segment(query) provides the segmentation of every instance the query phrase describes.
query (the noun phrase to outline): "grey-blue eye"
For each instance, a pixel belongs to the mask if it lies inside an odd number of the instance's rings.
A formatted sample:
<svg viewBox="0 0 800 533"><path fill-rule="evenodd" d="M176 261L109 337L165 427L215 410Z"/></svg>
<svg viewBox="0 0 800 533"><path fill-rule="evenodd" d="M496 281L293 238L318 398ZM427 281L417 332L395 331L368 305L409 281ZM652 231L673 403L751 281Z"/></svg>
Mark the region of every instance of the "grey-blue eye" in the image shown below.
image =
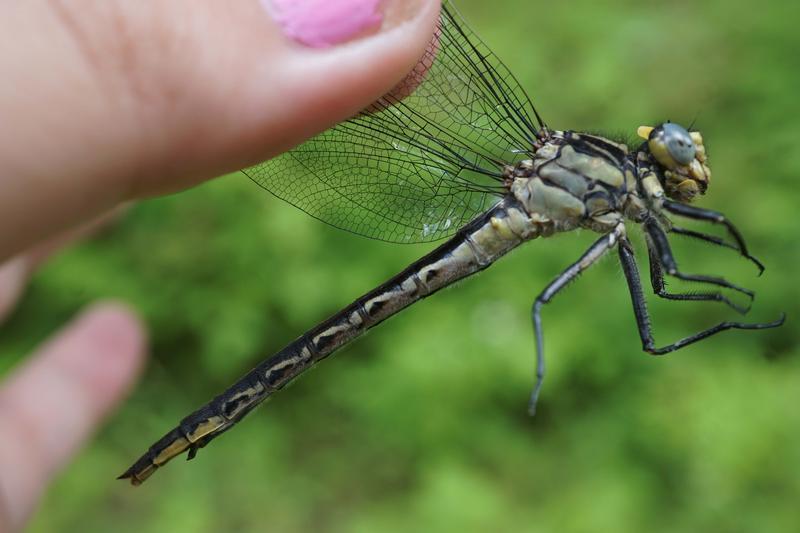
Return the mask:
<svg viewBox="0 0 800 533"><path fill-rule="evenodd" d="M696 152L696 147L689 132L681 126L673 123L667 123L662 125L663 142L669 154L676 163L683 165L687 165L695 158Z"/></svg>

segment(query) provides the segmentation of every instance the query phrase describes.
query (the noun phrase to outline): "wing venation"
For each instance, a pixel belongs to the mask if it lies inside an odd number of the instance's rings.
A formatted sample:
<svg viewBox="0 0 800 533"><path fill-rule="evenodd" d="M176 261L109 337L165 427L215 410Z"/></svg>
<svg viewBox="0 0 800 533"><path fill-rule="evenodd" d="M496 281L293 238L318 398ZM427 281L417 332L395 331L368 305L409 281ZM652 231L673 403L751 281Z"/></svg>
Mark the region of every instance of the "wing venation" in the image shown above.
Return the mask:
<svg viewBox="0 0 800 533"><path fill-rule="evenodd" d="M463 22L449 1L445 0L436 34L417 67L400 85L361 114L321 134L285 154L245 170L245 174L273 194L332 226L379 240L403 243L434 241L447 236L493 205L505 191L502 185L503 166L528 158L541 122L530 101L512 74Z"/></svg>

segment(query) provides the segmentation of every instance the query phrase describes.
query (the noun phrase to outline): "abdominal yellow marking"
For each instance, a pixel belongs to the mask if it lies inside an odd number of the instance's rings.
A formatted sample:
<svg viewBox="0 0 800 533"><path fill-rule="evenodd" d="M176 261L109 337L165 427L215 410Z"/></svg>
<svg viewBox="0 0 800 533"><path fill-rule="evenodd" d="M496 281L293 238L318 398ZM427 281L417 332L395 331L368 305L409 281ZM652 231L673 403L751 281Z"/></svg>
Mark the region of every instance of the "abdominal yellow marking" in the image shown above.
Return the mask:
<svg viewBox="0 0 800 533"><path fill-rule="evenodd" d="M157 465L153 464L149 464L140 471L137 472L131 476L131 484L135 486L140 485L154 473L158 467Z"/></svg>
<svg viewBox="0 0 800 533"><path fill-rule="evenodd" d="M335 326L331 327L323 331L318 335L312 339L312 340L316 346L319 342L322 337L330 337L335 335L338 333L350 330L351 326L348 324L342 324ZM281 363L281 365L273 368L279 369L284 367L286 362L291 361L288 360ZM271 371L274 369L270 369L270 373Z"/></svg>
<svg viewBox="0 0 800 533"><path fill-rule="evenodd" d="M235 419L238 414L250 406L254 401L258 400L265 390L264 385L260 382L256 382L255 385L247 389L241 391L227 400L228 403L237 402L243 399L245 400L238 404L236 409L229 413L225 413L229 419Z"/></svg>
<svg viewBox="0 0 800 533"><path fill-rule="evenodd" d="M191 443L195 443L200 439L210 434L223 427L227 424L227 420L222 415L216 415L210 417L198 425L192 432L187 434L186 436Z"/></svg>
<svg viewBox="0 0 800 533"><path fill-rule="evenodd" d="M364 322L364 319L358 310L357 310L348 317L348 321L352 326L357 327L361 326Z"/></svg>
<svg viewBox="0 0 800 533"><path fill-rule="evenodd" d="M155 465L160 466L164 464L171 459L187 450L191 444L185 437L179 437L158 453L152 460Z"/></svg>
<svg viewBox="0 0 800 533"><path fill-rule="evenodd" d="M288 359L283 360L279 363L271 367L265 372L264 377L265 380L269 380L272 373L278 371L283 370L284 368L297 365L301 360L301 356L296 356ZM320 335L324 336L328 335L331 330L327 330L327 331ZM339 328L331 328L334 329L341 329Z"/></svg>

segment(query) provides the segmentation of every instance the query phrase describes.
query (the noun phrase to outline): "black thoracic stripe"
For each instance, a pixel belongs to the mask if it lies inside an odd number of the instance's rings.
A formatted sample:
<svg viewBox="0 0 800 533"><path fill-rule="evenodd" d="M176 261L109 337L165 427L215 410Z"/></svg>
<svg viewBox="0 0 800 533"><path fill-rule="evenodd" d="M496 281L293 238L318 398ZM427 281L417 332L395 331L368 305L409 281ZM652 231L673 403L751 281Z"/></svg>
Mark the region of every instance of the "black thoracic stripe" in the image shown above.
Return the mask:
<svg viewBox="0 0 800 533"><path fill-rule="evenodd" d="M599 137L583 134L580 137L580 143L588 145L613 163L618 166L622 166L629 156L619 147Z"/></svg>
<svg viewBox="0 0 800 533"><path fill-rule="evenodd" d="M601 181L592 179L582 174L579 174L573 170L560 164L557 158L547 162L544 166L554 164L565 170L575 173L587 181L587 186L590 191L595 187L599 186L603 188L606 194L616 202L616 195L619 191L619 189L608 183ZM553 181L548 177L539 175L538 178L546 185L563 191L571 195L584 203L590 197L596 193L592 192L582 197L576 195L565 186ZM588 211L584 217L589 216Z"/></svg>
<svg viewBox="0 0 800 533"><path fill-rule="evenodd" d="M620 189L610 184L603 181L595 180L591 180L591 183L601 187L611 196L615 197L620 193ZM626 187L624 181L622 187Z"/></svg>
<svg viewBox="0 0 800 533"><path fill-rule="evenodd" d="M549 177L539 176L537 177L547 186L564 191L565 192L580 200L582 199L578 197L565 186L559 183L552 181ZM583 178L589 180L581 174L577 174ZM571 170L559 165L557 165L566 170ZM552 161L547 163L548 165L552 163L559 164Z"/></svg>
<svg viewBox="0 0 800 533"><path fill-rule="evenodd" d="M613 165L618 167L622 167L627 159L627 155L618 147L603 141L600 138L572 132L569 132L564 138L568 141L566 145L572 146L578 152L591 157L601 157Z"/></svg>
<svg viewBox="0 0 800 533"><path fill-rule="evenodd" d="M548 165L555 164L565 170L576 172L573 170L560 164L563 149L569 145L577 152L590 157L600 157L613 164L621 167L624 177L624 159L619 164L602 152L597 150L596 147L582 141L578 135L572 132L567 132L564 138L570 142L559 146L556 156L542 165L543 167ZM579 174L591 184L602 186L607 192L613 195L619 194L620 189L606 182L595 180L583 174ZM574 195L572 192L542 176L537 176L545 183L552 186ZM625 191L625 182L621 188ZM580 201L583 198L577 197Z"/></svg>

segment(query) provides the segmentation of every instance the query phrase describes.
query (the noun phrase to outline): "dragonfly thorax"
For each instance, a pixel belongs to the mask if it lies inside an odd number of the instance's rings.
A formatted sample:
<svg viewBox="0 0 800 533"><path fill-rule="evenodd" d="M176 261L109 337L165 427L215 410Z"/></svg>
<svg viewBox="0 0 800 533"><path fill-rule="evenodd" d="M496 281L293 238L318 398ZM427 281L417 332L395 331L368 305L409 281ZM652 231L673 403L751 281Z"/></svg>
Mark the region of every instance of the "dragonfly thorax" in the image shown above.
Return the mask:
<svg viewBox="0 0 800 533"><path fill-rule="evenodd" d="M622 218L622 213L630 192L636 190L635 166L630 158L627 146L602 137L584 133L554 131L550 133L535 153L533 159L521 162L508 173L512 181L509 187L512 193L525 207L533 219L551 223L556 231L567 231L581 226L604 232L615 226Z"/></svg>
<svg viewBox="0 0 800 533"><path fill-rule="evenodd" d="M568 131L549 131L531 158L505 170L510 191L525 208L535 223L552 226L552 231L568 231L582 226L601 232L608 232L625 217L641 223L652 209L658 210L665 199L686 203L706 191L710 177L705 147L700 132L690 132L675 124L667 123L655 128L641 127L638 134L647 140L632 154L627 145L597 135Z"/></svg>

